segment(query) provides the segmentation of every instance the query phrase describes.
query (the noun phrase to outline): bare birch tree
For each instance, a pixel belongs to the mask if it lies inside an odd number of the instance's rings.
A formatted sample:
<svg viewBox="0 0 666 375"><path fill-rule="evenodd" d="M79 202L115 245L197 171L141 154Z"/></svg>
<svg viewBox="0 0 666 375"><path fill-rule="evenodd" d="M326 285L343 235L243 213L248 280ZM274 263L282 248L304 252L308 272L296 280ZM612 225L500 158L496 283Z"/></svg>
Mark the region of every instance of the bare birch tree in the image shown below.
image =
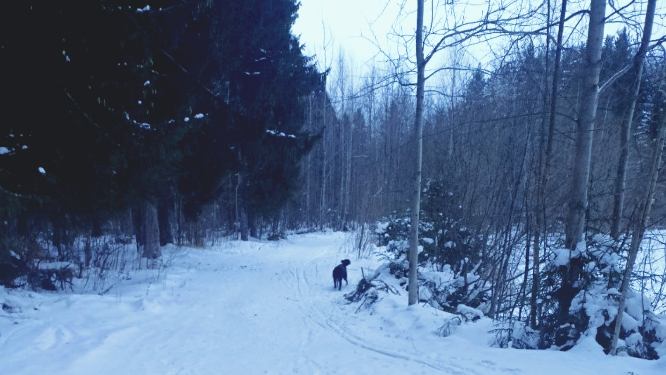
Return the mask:
<svg viewBox="0 0 666 375"><path fill-rule="evenodd" d="M662 158L662 151L664 143L664 136L666 125L665 117L660 120L658 134L656 139L652 140L652 153L650 165L650 173L646 191L643 199L639 206L639 216L635 221L627 262L623 277L620 293L618 312L616 316L614 333L612 339L609 354L615 355L617 350L617 344L621 330L627 294L631 280L631 276L640 246L648 223L653 202ZM661 106L666 105L666 94L660 89L660 95Z"/></svg>
<svg viewBox="0 0 666 375"><path fill-rule="evenodd" d="M597 111L599 91L599 80L601 65L601 54L604 35L606 0L591 0L590 14L586 48L583 84L576 128L576 146L570 198L568 219L566 225L566 245L568 249L575 250L577 246L583 239L586 211L588 203L587 197L590 172L594 125Z"/></svg>
<svg viewBox="0 0 666 375"><path fill-rule="evenodd" d="M547 133L546 129L542 129L541 140L541 152L539 156L539 160L537 196L537 209L535 214L536 224L534 231L534 236L532 280L532 287L530 301L530 325L534 330L538 324L536 320L538 312L537 303L538 299L540 276L539 263L540 265L541 239L541 232L545 226L545 193L550 175L551 159L557 107L559 91L561 57L567 5L567 0L562 0L560 16L558 24L558 31L556 45L556 51L553 72ZM549 50L546 50L546 58L547 58ZM547 19L547 23L550 23L550 19ZM547 70L545 76L549 76ZM547 42L547 49L550 47Z"/></svg>
<svg viewBox="0 0 666 375"><path fill-rule="evenodd" d="M657 182L661 165L665 134L666 134L666 117L662 113L661 118L656 119L657 123L656 125L657 133L655 139L652 139L652 147L650 163L650 172L643 198L638 207L638 215L634 221L632 235L628 257L621 285L618 311L615 321L615 326L609 350L609 354L616 355L619 336L621 331L627 295L636 258L648 224L655 194ZM650 0L646 17L644 33L651 32L652 24L656 0ZM666 93L661 84L655 102L655 113L659 113L659 107L666 107ZM662 79L666 79L666 66L663 74ZM643 41L649 43L649 37L646 39L644 34Z"/></svg>
<svg viewBox="0 0 666 375"><path fill-rule="evenodd" d="M624 203L626 183L627 167L629 155L629 139L631 134L632 122L640 88L640 84L643 73L644 62L648 49L652 33L652 29L656 6L656 0L648 0L648 4L645 21L642 39L639 49L633 61L633 65L631 69L632 79L625 111L623 116L620 143L620 157L614 189L614 202L611 229L611 236L616 239L619 237L621 229L621 223L624 210Z"/></svg>
<svg viewBox="0 0 666 375"><path fill-rule="evenodd" d="M414 157L413 193L411 211L411 230L409 240L409 284L408 305L412 305L418 302L418 280L417 276L418 262L418 244L421 178L422 157L423 113L425 82L425 69L426 61L424 57L423 40L423 32L424 0L417 0L418 4L417 9L416 44L417 74L417 78L416 109L414 131L415 152Z"/></svg>

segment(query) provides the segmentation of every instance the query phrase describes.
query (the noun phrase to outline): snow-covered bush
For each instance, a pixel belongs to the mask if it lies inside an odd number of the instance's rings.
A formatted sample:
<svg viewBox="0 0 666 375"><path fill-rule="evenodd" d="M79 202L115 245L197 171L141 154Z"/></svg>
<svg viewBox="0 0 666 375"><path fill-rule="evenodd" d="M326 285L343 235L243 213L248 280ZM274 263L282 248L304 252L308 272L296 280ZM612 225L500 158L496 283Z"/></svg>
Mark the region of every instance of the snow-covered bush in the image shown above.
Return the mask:
<svg viewBox="0 0 666 375"><path fill-rule="evenodd" d="M586 290L589 286L594 273L584 272L590 263L584 252L579 250L571 252L562 248L556 248L549 254L544 271L542 273L542 284L541 289L545 296L540 300L542 313L541 319L541 348L555 347L562 350L567 350L573 347L587 327L589 318L579 310L571 309L573 299L582 290ZM575 280L570 283L566 280Z"/></svg>
<svg viewBox="0 0 666 375"><path fill-rule="evenodd" d="M408 239L410 227L409 228L410 222L409 217L403 216L392 215L382 221L377 223L375 232L378 237L378 246L387 246L392 241L405 241Z"/></svg>
<svg viewBox="0 0 666 375"><path fill-rule="evenodd" d="M666 327L651 310L649 298L639 293L630 290L627 295L625 312L624 312L618 345L618 353L625 352L630 356L648 359L659 359L656 349L658 344L664 342L666 336L660 334ZM603 347L604 351L608 354L615 325L615 321L619 305L618 300L619 294L616 288L609 289L602 285L598 285L596 289L577 297L575 301L577 305L576 308L583 309L590 316L589 329L590 334L595 334L596 341Z"/></svg>
<svg viewBox="0 0 666 375"><path fill-rule="evenodd" d="M560 249L553 250L548 258L544 274L545 286L548 292L541 306L543 311L541 333L541 347L555 347L565 351L574 346L582 335L593 336L607 354L609 351L619 305L619 292L621 281L621 267L624 262L622 255L626 250L623 245L600 234L594 234L587 239L587 245L581 243L576 250ZM663 325L651 309L651 300L645 295L629 290L627 296L626 305L618 347L618 352L624 352L631 356L649 359L659 358L656 348L665 338ZM572 281L569 285L561 280L565 278Z"/></svg>
<svg viewBox="0 0 666 375"><path fill-rule="evenodd" d="M499 321L495 323L495 328L490 332L494 334L494 339L490 342L490 347L525 349L539 349L540 335L538 331L532 329L523 322L516 320L508 320L506 321Z"/></svg>
<svg viewBox="0 0 666 375"><path fill-rule="evenodd" d="M482 266L481 259L483 240L472 232L462 219L459 206L455 204L454 195L446 189L446 182L429 180L425 184L419 231L419 245L422 249L419 254L419 292L420 300L445 311L454 312L460 303L476 308L485 304L489 297L487 288L483 291L480 275ZM407 212L404 216L393 215L376 225L376 233L378 237L378 244L384 252L390 273L399 279L405 279L399 284L405 289L407 285L408 269L407 255L409 248L408 239L411 227L410 219Z"/></svg>
<svg viewBox="0 0 666 375"><path fill-rule="evenodd" d="M453 313L459 312L460 306L468 306L475 309L485 306L485 303L488 299L488 295L482 290L479 276L476 268L464 274L459 271L456 272L447 264L442 272L433 271L421 271L419 277L420 293L420 300L429 304L434 307Z"/></svg>
<svg viewBox="0 0 666 375"><path fill-rule="evenodd" d="M524 311L526 291L531 285L522 283L523 278L515 278L513 289L519 293L514 306L524 306L517 309L506 310L494 331L496 338L492 345L502 347L568 350L575 346L583 336L592 337L608 352L617 314L619 293L627 250L627 242L617 242L600 233L592 233L573 250L565 248L562 237L554 243L550 242L542 261L538 290L536 327L528 327L528 318L517 319L513 311ZM419 245L422 249L419 254L419 297L421 302L454 314L459 314L459 306L467 306L485 312L490 312L492 283L481 260L483 248L487 250L487 239L474 233L474 226L465 222L456 208L453 195L446 191L444 182L427 181L421 215ZM619 351L635 357L654 359L665 353L666 319L655 316L648 297L640 293L630 292L627 297L627 305L620 335ZM406 290L408 273L408 238L411 224L408 215L401 217L394 215L376 226L380 249L385 251L388 272L399 280L399 287ZM459 322L452 320L444 323L439 331L439 335L447 335L455 330Z"/></svg>
<svg viewBox="0 0 666 375"><path fill-rule="evenodd" d="M461 208L456 202L455 195L446 188L446 182L442 180L427 180L423 191L419 227L419 244L422 248L419 254L419 261L420 265L442 271L447 264L457 272L462 272L464 267L473 267L480 261L484 240L470 229L470 225L463 220ZM393 259L400 259L408 250L408 240L411 228L411 222L408 211L404 215L394 214L377 224L378 245L387 247L386 251L393 255Z"/></svg>
<svg viewBox="0 0 666 375"><path fill-rule="evenodd" d="M472 225L463 218L462 208L458 202L455 194L447 187L448 183L443 180L427 180L425 184L421 209L420 244L424 247L419 259L440 272L447 265L453 268L454 272L467 272L479 262L484 244L484 240L471 229Z"/></svg>

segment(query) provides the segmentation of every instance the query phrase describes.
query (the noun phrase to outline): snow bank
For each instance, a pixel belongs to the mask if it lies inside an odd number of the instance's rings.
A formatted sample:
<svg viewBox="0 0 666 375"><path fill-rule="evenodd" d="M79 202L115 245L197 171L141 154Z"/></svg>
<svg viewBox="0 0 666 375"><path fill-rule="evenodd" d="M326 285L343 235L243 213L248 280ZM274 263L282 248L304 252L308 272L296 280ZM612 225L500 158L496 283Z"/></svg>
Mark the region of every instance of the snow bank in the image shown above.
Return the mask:
<svg viewBox="0 0 666 375"><path fill-rule="evenodd" d="M222 368L225 374L439 374L533 374L550 375L573 374L607 375L632 373L643 375L662 374L666 361L646 361L633 358L605 356L592 337L587 337L569 352L520 350L491 348L493 321L483 316L474 323L462 323L447 337L438 336L437 329L454 316L421 303L408 307L402 280L390 275L378 257L356 259L345 233L296 235L280 241L224 241L211 248L199 249L168 247L163 249L166 268L156 269L134 268L110 278L107 289L100 291L44 293L0 288L0 367L3 375L42 374L175 374L219 374ZM348 304L343 295L352 291L361 278L361 268L365 275L377 274L400 293L383 293L371 309L359 309L359 304ZM349 282L341 292L333 291L332 268L347 257L353 262L348 268ZM462 307L465 313L480 315L478 311Z"/></svg>

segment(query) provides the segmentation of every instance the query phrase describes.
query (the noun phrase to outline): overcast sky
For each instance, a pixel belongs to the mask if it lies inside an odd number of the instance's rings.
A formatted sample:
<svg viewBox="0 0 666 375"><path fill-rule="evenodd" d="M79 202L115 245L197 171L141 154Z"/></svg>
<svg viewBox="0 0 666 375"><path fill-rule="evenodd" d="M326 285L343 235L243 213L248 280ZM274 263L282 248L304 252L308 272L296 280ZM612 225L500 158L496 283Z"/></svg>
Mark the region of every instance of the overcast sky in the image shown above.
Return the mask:
<svg viewBox="0 0 666 375"><path fill-rule="evenodd" d="M332 62L333 56L337 57L340 46L345 51L345 55L353 58L357 63L361 64L374 56L378 50L368 41L361 36L371 37L370 24L374 22L374 28L380 34L386 35L394 18L390 18L386 14L382 16L382 11L386 6L387 0L301 0L299 15L293 30L295 34L301 36L301 43L305 44L307 55L317 55L320 64L324 64L324 55L323 48L325 41L329 45L327 51L328 65Z"/></svg>
<svg viewBox="0 0 666 375"><path fill-rule="evenodd" d="M382 43L395 22L399 4L406 3L408 7L415 7L416 0L302 0L299 15L293 30L295 34L301 36L301 42L305 44L307 55L317 55L320 62L324 58L322 49L325 41L332 42L328 49L329 65L332 57L338 54L337 49L342 47L346 55L353 58L360 66L377 53L377 48L365 38L373 38L372 32ZM664 23L666 3L662 0L656 0L658 5L654 38L664 34L664 29L657 26ZM568 15L580 9L589 9L589 0L569 0ZM400 23L405 31L413 31L416 20L416 16L412 13L404 15L404 21ZM568 26L576 28L571 37L584 36L586 29L583 23L574 22ZM605 32L613 34L624 24L607 23ZM611 3L619 7L630 0L613 0L607 7L607 15L612 12ZM469 21L472 17L469 5L465 11L459 11L455 18L466 17ZM644 10L640 17L634 17L642 26ZM479 4L485 4L487 0L471 0ZM644 9L644 0L638 0L639 7ZM460 6L469 2L455 2ZM530 4L529 0L523 4ZM538 4L536 0L531 3ZM616 16L613 21L618 21Z"/></svg>
<svg viewBox="0 0 666 375"><path fill-rule="evenodd" d="M394 28L401 28L401 34L413 35L416 23L415 0L301 0L299 15L292 31L299 36L301 43L305 45L305 53L309 56L315 55L320 69L331 68L335 77L338 67L338 57L342 51L346 60L347 74L351 74L355 80L363 81L363 77L368 75L372 66L379 67L380 73L389 66L382 62L386 60L372 40L381 46L383 51L395 56L400 47L400 54L404 56L406 50L395 37L387 41L387 35ZM501 58L493 58L494 54L503 55L508 42L504 39L495 39L489 44L480 43L465 49L440 51L428 68L433 69L444 66L451 66L475 68L479 66L493 70L486 64L497 63ZM478 20L489 0L467 0L463 2L455 2L455 11L447 15L456 22ZM587 30L587 17L572 17L565 33L565 43L584 43ZM638 35L644 22L645 0L638 0L637 5L622 12L635 22L629 28L631 35ZM653 40L664 35L666 15L666 0L657 0L657 12L653 34ZM612 15L605 26L606 34L616 34L618 30L626 25L626 20ZM567 14L571 15L582 9L589 9L589 0L569 0ZM521 4L521 11L540 4L540 0L505 0L504 4ZM447 4L434 9L436 13L435 20L440 22L452 8ZM613 12L612 3L618 9L631 0L608 0L607 16ZM543 27L543 15L531 19L530 30ZM428 80L429 84L438 84L450 74L445 72L438 79ZM426 1L426 25L431 19L428 15L432 1ZM399 68L409 69L414 67L404 62ZM559 7L559 0L550 0L554 7ZM400 4L410 8L400 12ZM556 28L552 28L551 35L556 36ZM440 0L440 4L446 4L450 0ZM636 11L639 15L631 15L630 11ZM557 19L560 14L554 14L552 18ZM413 51L409 51L409 56L414 57ZM537 38L540 44L544 38Z"/></svg>

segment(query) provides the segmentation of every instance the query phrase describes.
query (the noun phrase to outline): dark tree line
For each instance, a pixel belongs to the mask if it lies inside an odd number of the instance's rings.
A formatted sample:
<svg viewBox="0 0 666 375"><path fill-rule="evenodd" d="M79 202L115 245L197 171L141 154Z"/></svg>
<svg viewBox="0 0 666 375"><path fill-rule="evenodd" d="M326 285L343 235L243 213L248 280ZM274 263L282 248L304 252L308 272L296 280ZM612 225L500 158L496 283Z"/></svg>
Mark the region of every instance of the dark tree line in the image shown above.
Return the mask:
<svg viewBox="0 0 666 375"><path fill-rule="evenodd" d="M4 68L0 78L1 111L0 150L0 260L4 271L18 269L35 259L52 257L62 261L89 262L89 254L83 259L74 251L76 239L113 235L117 240L134 235L141 255L151 260L160 257L160 245L173 242L203 244L202 225L213 206L226 217L207 227L225 232L256 227L257 220L274 217L297 188L301 160L319 138L318 132L303 128L306 98L324 90L325 75L318 72L290 31L299 5L291 0L251 1L153 1L149 7L137 1L39 1L8 4L0 17L0 56Z"/></svg>

